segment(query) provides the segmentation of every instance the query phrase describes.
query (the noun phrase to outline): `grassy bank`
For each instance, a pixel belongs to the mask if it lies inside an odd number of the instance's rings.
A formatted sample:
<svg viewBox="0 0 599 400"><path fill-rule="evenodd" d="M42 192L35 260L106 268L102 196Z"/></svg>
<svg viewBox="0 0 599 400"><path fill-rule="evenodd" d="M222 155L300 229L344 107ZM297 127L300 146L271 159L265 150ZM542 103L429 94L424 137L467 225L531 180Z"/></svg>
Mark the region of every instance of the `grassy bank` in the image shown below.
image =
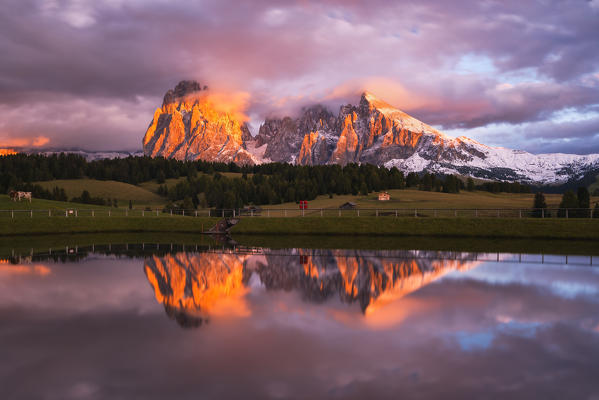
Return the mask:
<svg viewBox="0 0 599 400"><path fill-rule="evenodd" d="M599 255L599 248L594 240L564 240L542 239L505 239L471 238L466 239L454 237L407 236L362 236L358 238L347 235L326 236L318 235L238 235L233 236L238 245L253 247L264 247L274 249L298 248L340 249L383 250L390 249L465 252L494 253L550 254L585 255Z"/></svg>
<svg viewBox="0 0 599 400"><path fill-rule="evenodd" d="M195 245L202 247L219 245L223 244L216 241L211 235L201 235L189 233L182 233L170 232L167 236L162 232L143 232L139 233L121 232L119 233L103 233L67 234L37 235L33 238L25 235L7 236L0 239L0 259L16 254L25 255L40 253L47 253L49 249L58 250L77 246L82 247L94 245L99 246L110 244L140 244L145 243L149 252L156 251L152 244L168 245L169 244L190 246L190 250ZM169 246L160 246L164 249Z"/></svg>
<svg viewBox="0 0 599 400"><path fill-rule="evenodd" d="M502 219L480 218L397 218L351 217L338 218L325 217L321 218L244 218L232 230L232 234L285 235L353 235L376 236L420 236L474 238L497 238L595 240L599 239L599 219Z"/></svg>
<svg viewBox="0 0 599 400"><path fill-rule="evenodd" d="M166 232L199 233L212 227L218 220L217 218L197 217L166 216L162 217L125 217L95 218L91 217L67 218L56 217L50 218L33 218L3 219L0 225L0 235L4 236L11 235L31 235L77 233L127 232Z"/></svg>

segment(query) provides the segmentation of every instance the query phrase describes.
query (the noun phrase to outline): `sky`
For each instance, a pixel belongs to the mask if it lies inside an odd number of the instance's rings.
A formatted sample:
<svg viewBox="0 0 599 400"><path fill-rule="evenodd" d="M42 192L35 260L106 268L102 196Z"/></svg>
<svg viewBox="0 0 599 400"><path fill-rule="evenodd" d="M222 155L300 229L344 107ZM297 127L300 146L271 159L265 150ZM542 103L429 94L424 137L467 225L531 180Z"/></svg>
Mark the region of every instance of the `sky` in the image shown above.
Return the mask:
<svg viewBox="0 0 599 400"><path fill-rule="evenodd" d="M342 103L356 103L364 89L402 110L452 136L464 135L489 145L520 149L532 152L599 153L599 0L482 0L424 1L342 0L319 1L137 0L3 0L0 20L0 147L75 148L90 150L141 150L141 141L156 108L160 106L165 92L182 79L193 79L236 100L252 126L254 135L264 118L297 113L302 106L317 102L330 106L335 113Z"/></svg>

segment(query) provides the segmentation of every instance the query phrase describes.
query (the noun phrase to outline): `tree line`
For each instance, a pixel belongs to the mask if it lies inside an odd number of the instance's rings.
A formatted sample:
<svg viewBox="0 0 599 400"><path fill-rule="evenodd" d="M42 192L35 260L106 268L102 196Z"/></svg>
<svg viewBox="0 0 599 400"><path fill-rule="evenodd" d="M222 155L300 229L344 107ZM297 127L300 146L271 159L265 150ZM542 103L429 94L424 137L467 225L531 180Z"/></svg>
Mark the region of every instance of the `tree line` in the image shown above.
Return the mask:
<svg viewBox="0 0 599 400"><path fill-rule="evenodd" d="M483 190L495 193L503 192L524 193L531 191L531 187L520 183L498 182L487 182L476 184L471 177L464 182L459 176L428 173L404 173L396 168L389 169L368 164L300 166L283 163L273 163L249 166L240 166L233 163L218 163L202 161L183 161L162 158L134 157L88 161L80 155L63 153L50 155L34 154L19 154L0 157L0 191L5 193L10 190L25 190L33 192L34 197L65 201L67 196L61 188L47 190L34 183L41 181L87 178L101 180L112 180L133 184L154 180L160 184L158 193L173 202L183 202L194 207L237 208L250 204L262 205L313 199L320 195L362 195L383 190L408 188L449 193L458 193L462 190ZM93 198L87 192L70 200L89 204L114 205L112 200ZM170 187L165 183L167 179L185 177L184 181ZM227 172L241 173L239 177L226 177Z"/></svg>
<svg viewBox="0 0 599 400"><path fill-rule="evenodd" d="M590 193L586 187L579 187L576 193L572 190L567 190L563 195L557 211L557 217L564 218L564 217L573 218L599 218L599 203L595 203L594 208L591 210ZM551 212L547 208L546 200L543 192L535 192L535 196L533 202L533 216L538 217L551 217Z"/></svg>

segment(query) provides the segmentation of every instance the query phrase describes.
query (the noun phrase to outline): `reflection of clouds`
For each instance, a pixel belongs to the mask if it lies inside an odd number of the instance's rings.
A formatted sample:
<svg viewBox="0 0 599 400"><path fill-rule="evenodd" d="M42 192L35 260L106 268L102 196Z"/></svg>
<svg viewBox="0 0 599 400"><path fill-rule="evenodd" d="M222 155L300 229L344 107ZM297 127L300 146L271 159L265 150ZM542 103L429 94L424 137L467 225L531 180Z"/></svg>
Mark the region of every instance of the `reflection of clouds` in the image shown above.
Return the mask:
<svg viewBox="0 0 599 400"><path fill-rule="evenodd" d="M16 307L53 313L87 312L88 311L133 309L142 312L156 311L150 294L147 290L147 283L140 277L139 268L140 260L98 256L74 263L45 262L44 264L24 264L16 266L5 264L0 265L0 307ZM30 279L35 276L44 279Z"/></svg>
<svg viewBox="0 0 599 400"><path fill-rule="evenodd" d="M555 264L549 263L545 264L507 263L488 263L474 271L470 271L467 275L479 281L484 281L496 285L517 284L528 285L553 291L558 295L566 297L574 297L579 295L588 296L596 295L599 291L599 268L589 266L573 265L564 265L561 257L562 264ZM460 275L455 278L461 279Z"/></svg>
<svg viewBox="0 0 599 400"><path fill-rule="evenodd" d="M301 398L532 398L590 398L599 395L595 374L599 366L599 306L592 295L564 296L551 289L541 271L523 273L521 264L485 264L462 273L445 275L401 298L383 304L372 314L362 315L358 303L347 305L337 294L323 302L310 302L297 290L270 290L266 279L259 279L257 262L243 279L249 289L243 298L251 311L251 318L221 316L199 330L185 331L175 326L161 313L139 312L144 301L149 309L160 310L146 278L140 272L141 260L103 259L83 261L77 265L52 264L53 273L41 280L24 275L11 280L12 286L0 281L0 340L3 344L0 365L0 387L15 398L61 398L88 393L99 398L136 398L153 399L200 396L207 399L292 397ZM540 266L556 280L594 282L593 271L562 266ZM17 313L11 310L10 290L21 300ZM42 300L61 312L39 313ZM485 271L491 276L510 276L518 279L486 280ZM43 286L61 286L62 298ZM22 377L35 375L35 385L26 384ZM33 286L30 292L19 280L27 280ZM330 268L320 268L319 273L332 276ZM235 263L228 263L230 273L235 271ZM38 294L36 302L25 299ZM81 300L80 308L72 305Z"/></svg>

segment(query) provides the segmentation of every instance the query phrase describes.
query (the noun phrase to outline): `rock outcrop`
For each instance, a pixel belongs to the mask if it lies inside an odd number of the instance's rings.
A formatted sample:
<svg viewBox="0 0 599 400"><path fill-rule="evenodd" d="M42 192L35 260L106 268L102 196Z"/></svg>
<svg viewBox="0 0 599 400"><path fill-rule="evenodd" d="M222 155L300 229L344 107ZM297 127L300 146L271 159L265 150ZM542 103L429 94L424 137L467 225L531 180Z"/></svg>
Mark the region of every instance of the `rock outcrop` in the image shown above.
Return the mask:
<svg viewBox="0 0 599 400"><path fill-rule="evenodd" d="M437 173L469 175L477 178L536 183L562 183L570 179L578 179L599 170L599 154L582 156L563 154L531 154L526 152L484 145L466 137L453 138L395 108L367 92L363 93L357 106L350 104L341 106L337 115L321 105L314 105L303 109L298 117L269 118L260 126L258 134L254 138L246 124L212 103L206 89L194 81L183 81L165 94L162 107L157 109L143 141L144 154L151 156L160 156L185 160L201 160L247 164L270 162L285 162L304 165L368 163L389 168L396 167L406 173L425 171Z"/></svg>
<svg viewBox="0 0 599 400"><path fill-rule="evenodd" d="M202 160L220 162L235 162L240 164L255 163L254 157L243 148L244 141L252 137L245 123L238 120L231 114L220 110L211 100L207 92L208 88L194 81L181 81L176 87L165 94L162 106L157 109L144 137L143 144L144 154L152 157L159 156L184 160Z"/></svg>

